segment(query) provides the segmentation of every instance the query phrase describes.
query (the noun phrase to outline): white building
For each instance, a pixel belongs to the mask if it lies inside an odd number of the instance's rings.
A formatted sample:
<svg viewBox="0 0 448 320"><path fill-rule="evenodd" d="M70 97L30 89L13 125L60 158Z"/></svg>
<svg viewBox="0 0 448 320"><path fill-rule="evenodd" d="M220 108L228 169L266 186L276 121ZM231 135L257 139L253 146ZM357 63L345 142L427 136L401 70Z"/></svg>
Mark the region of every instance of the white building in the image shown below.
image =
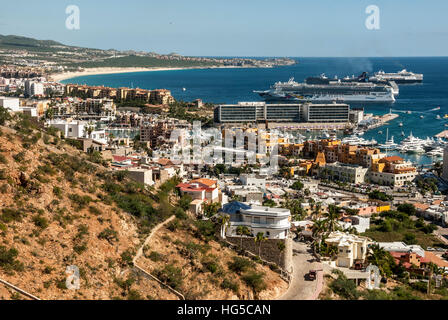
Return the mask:
<svg viewBox="0 0 448 320"><path fill-rule="evenodd" d="M139 168L130 168L132 169L128 169L128 173L129 177L135 181L145 185L149 185L150 186L154 184L153 177L153 173L151 169Z"/></svg>
<svg viewBox="0 0 448 320"><path fill-rule="evenodd" d="M337 162L328 164L321 170L321 175L325 178L331 180L335 180L343 182L355 183L357 184L365 182L366 175L368 171L368 168L364 168L361 166L352 165Z"/></svg>
<svg viewBox="0 0 448 320"><path fill-rule="evenodd" d="M368 217L352 216L346 218L339 222L339 223L345 231L346 230L352 228L353 228L359 233L363 233L370 228L370 218Z"/></svg>
<svg viewBox="0 0 448 320"><path fill-rule="evenodd" d="M20 102L19 98L5 97L0 97L0 106L6 108L4 109L8 109L13 112L17 112L20 111Z"/></svg>
<svg viewBox="0 0 448 320"><path fill-rule="evenodd" d="M89 138L104 144L107 144L106 134L105 130L93 130L89 135L88 128L92 126L85 121L59 120L48 121L48 125L56 128L63 132L64 137L69 138L75 139L80 138Z"/></svg>
<svg viewBox="0 0 448 320"><path fill-rule="evenodd" d="M241 182L244 186L254 186L261 189L263 191L267 190L266 189L266 178L251 174L241 174L239 178Z"/></svg>
<svg viewBox="0 0 448 320"><path fill-rule="evenodd" d="M275 208L259 206L251 206L240 202L234 201L223 206L222 212L230 215L230 222L226 234L229 237L235 237L239 236L236 231L238 226L247 226L253 236L255 236L261 232L269 239L286 239L289 233L290 227L291 227L290 220L291 215L290 210L281 208Z"/></svg>
<svg viewBox="0 0 448 320"><path fill-rule="evenodd" d="M425 251L421 246L417 245L408 245L403 242L379 242L378 245L382 248L387 251L410 253L415 253L421 256L421 257L425 257Z"/></svg>
<svg viewBox="0 0 448 320"><path fill-rule="evenodd" d="M31 96L43 96L44 94L44 85L41 83L36 82L36 83L31 84Z"/></svg>
<svg viewBox="0 0 448 320"><path fill-rule="evenodd" d="M352 234L340 232L332 232L329 236L325 241L328 245L336 246L338 249L338 254L336 262L336 266L350 268L354 265L357 260L364 262L367 256L368 246L370 240L366 237L357 236Z"/></svg>

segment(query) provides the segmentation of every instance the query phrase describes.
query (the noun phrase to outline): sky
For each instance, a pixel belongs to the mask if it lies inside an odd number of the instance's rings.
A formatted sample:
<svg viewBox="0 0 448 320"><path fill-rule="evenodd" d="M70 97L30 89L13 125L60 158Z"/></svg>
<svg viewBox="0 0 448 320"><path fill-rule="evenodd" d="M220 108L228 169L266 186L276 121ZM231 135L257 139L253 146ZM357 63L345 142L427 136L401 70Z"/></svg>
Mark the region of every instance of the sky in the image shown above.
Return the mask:
<svg viewBox="0 0 448 320"><path fill-rule="evenodd" d="M43 40L55 40L66 44L92 48L162 52L195 56L276 56L307 57L448 56L448 0L257 0L119 0L46 0L42 1L16 0L2 2L0 6L0 34L7 35L11 34L31 37ZM80 10L80 30L70 30L66 29L66 8L70 5L77 5ZM364 25L368 15L366 9L370 4L379 7L379 30L370 30Z"/></svg>

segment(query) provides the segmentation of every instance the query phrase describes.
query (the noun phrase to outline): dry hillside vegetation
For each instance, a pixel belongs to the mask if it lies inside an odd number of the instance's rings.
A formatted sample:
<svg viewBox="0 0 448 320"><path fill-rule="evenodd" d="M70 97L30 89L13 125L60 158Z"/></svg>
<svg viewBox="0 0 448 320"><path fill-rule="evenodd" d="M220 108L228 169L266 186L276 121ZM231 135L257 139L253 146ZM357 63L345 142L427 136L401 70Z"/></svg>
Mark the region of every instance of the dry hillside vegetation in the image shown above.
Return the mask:
<svg viewBox="0 0 448 320"><path fill-rule="evenodd" d="M209 221L194 221L186 217L179 217L160 229L144 249L143 255L137 262L147 270L164 280L171 286L182 293L188 299L274 299L287 289L287 283L283 281L277 273L262 265L245 257L239 255L234 251L219 244L215 238L217 226Z"/></svg>
<svg viewBox="0 0 448 320"><path fill-rule="evenodd" d="M152 227L170 215L172 209L167 200L167 194L162 192L158 195L153 195L137 184L127 180L123 174L111 174L102 164L102 159L95 154L85 155L59 138L54 130L44 130L26 119L19 118L10 127L0 126L0 278L9 282L42 299L175 299L176 297L155 282L135 275L131 267L135 250ZM81 277L81 290L68 290L65 284L66 266L77 265ZM16 294L0 283L0 299L25 298Z"/></svg>
<svg viewBox="0 0 448 320"><path fill-rule="evenodd" d="M209 221L199 222L191 220L185 212L189 205L188 200L175 195L176 179L169 180L157 190L150 190L128 179L125 172L111 172L98 153L86 154L78 150L75 141L60 139L57 131L50 128L44 128L22 116L17 116L2 126L0 121L0 279L5 280L42 299L178 299L169 290L155 281L136 273L131 261L153 227L175 214L177 219L158 231L138 264L160 277L163 281L182 292L189 299L237 299L258 298L265 299L277 297L287 286L278 274L265 267L239 256L230 249L221 247L215 240L215 230L220 227ZM66 267L76 265L80 272L80 290L71 290L66 287ZM26 299L25 297L0 284L0 299Z"/></svg>

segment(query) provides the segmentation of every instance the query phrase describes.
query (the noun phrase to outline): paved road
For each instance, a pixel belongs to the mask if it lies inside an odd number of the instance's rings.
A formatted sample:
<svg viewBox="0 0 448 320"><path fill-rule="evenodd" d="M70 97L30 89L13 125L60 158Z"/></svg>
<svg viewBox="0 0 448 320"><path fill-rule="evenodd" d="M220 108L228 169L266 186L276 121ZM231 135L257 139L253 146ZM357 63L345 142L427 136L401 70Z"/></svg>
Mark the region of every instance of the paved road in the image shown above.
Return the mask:
<svg viewBox="0 0 448 320"><path fill-rule="evenodd" d="M309 271L311 269L321 269L321 264L317 262L314 262L314 258L312 254L308 252L309 248L306 244L298 242L293 241L293 249L299 251L293 257L293 279L287 292L278 298L280 300L306 300L314 298L317 286L318 280L310 281L305 280L305 276Z"/></svg>

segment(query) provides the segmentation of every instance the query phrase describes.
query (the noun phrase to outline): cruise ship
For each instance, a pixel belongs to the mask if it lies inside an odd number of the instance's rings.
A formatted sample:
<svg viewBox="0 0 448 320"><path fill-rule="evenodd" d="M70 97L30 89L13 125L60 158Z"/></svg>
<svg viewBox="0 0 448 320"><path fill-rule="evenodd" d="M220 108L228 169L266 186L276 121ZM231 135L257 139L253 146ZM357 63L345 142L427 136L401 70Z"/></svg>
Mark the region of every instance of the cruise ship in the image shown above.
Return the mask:
<svg viewBox="0 0 448 320"><path fill-rule="evenodd" d="M369 81L374 82L388 81L392 81L398 84L402 84L419 83L423 82L423 74L418 74L411 72L410 72L405 69L396 73L386 73L383 71L376 72L373 76L369 78Z"/></svg>
<svg viewBox="0 0 448 320"><path fill-rule="evenodd" d="M365 103L369 102L380 103L392 103L396 100L393 88L388 85L367 82L349 81L342 81L338 79L329 79L324 74L319 77L311 77L306 79L304 83L298 83L292 78L287 82L276 82L269 90L263 91L253 91L259 94L265 101L290 102L314 102L318 103L323 102L354 103Z"/></svg>

